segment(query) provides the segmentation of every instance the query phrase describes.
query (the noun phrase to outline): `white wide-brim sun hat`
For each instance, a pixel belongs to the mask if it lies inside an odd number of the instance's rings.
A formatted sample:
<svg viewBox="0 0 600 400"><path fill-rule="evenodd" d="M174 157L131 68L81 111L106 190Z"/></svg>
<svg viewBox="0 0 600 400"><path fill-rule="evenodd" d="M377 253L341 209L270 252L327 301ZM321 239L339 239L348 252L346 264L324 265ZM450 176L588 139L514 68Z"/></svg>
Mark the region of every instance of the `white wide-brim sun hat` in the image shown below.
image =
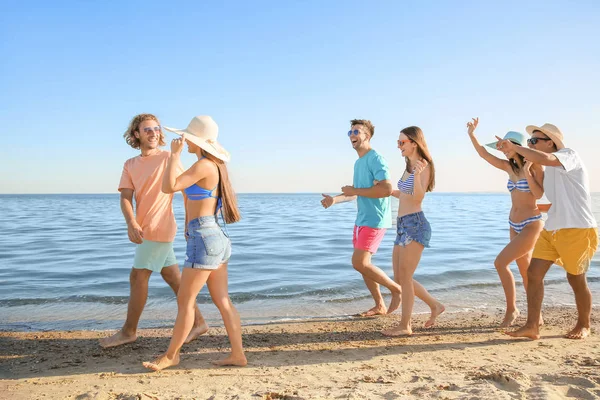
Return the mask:
<svg viewBox="0 0 600 400"><path fill-rule="evenodd" d="M181 135L185 134L185 138L213 156L225 162L230 162L230 153L218 143L217 139L218 135L218 126L214 120L209 116L195 116L191 121L186 129L177 129L164 126L163 128L168 131Z"/></svg>

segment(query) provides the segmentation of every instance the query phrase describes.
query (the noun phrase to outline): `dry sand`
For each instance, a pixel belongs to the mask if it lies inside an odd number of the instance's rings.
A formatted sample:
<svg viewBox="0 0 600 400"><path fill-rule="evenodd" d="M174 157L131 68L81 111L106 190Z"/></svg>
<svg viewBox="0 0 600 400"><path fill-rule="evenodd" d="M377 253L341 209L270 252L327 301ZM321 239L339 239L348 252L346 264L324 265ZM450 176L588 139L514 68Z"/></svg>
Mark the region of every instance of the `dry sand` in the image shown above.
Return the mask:
<svg viewBox="0 0 600 400"><path fill-rule="evenodd" d="M427 330L420 328L426 319L424 315L415 318L416 331L412 337L391 339L381 336L380 330L397 322L398 315L366 319L326 320L244 327L244 339L249 365L245 368L215 368L209 361L225 356L228 342L223 328L211 328L208 334L183 348L181 364L173 369L151 374L141 366L142 361L150 360L168 345L170 329L143 329L136 343L105 350L99 347L97 340L108 332L84 331L23 333L19 332L0 332L0 398L5 399L342 399L401 399L405 398L468 399L525 399L600 398L600 336L593 335L582 341L567 340L561 337L575 322L574 308L545 309L546 326L542 328L542 340L536 341L511 339L495 327L501 320L501 314L492 315L476 312L442 315L436 328ZM594 334L600 327L596 317L593 322Z"/></svg>

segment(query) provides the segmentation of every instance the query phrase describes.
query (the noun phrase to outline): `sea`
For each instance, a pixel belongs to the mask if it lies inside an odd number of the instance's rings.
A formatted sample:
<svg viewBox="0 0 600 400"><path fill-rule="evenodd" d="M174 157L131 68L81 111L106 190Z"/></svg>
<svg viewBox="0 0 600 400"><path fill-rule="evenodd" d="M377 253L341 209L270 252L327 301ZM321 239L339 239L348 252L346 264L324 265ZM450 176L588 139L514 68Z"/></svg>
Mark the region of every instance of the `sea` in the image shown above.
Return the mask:
<svg viewBox="0 0 600 400"><path fill-rule="evenodd" d="M135 247L128 239L126 225L119 207L119 194L66 194L62 195L0 195L0 331L88 330L119 329L125 319L129 294L129 278ZM351 267L352 233L356 211L356 203L339 204L327 209L320 207L321 193L296 194L238 194L243 221L226 226L232 241L233 251L229 266L229 293L245 325L328 318L348 318L371 307L373 302L360 275ZM509 241L508 215L510 207L509 194L433 193L427 195L422 208L432 226L431 248L425 249L414 277L445 305L448 313L471 312L501 312L505 305L502 287L493 264L495 257ZM177 311L175 294L156 272L150 279L148 300L139 327L172 327ZM562 267L553 266L546 277L545 306L574 306L574 299ZM387 232L373 263L392 276L392 251L396 225ZM183 263L185 254L183 198L177 194L173 203L179 229L173 246L179 262ZM198 303L209 324L222 327L220 316L204 287L198 297ZM600 300L600 253L596 253L589 271L588 278L596 310ZM512 265L518 287L518 306L526 311L526 299L518 269ZM600 221L600 194L592 194L595 218ZM418 299L415 304L415 313L428 313L428 307ZM398 201L393 199L391 220L395 224ZM386 288L381 288L388 302L390 298Z"/></svg>

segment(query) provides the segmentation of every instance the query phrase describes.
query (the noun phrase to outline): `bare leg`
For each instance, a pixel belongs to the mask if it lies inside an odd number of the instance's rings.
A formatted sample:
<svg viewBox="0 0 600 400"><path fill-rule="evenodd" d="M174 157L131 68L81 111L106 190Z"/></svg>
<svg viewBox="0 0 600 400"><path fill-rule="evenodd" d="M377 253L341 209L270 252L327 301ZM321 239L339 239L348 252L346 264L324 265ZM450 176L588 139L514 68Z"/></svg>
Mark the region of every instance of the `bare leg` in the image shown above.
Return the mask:
<svg viewBox="0 0 600 400"><path fill-rule="evenodd" d="M209 276L207 283L212 300L219 310L221 314L229 339L231 346L231 352L229 356L222 360L214 362L215 365L224 366L247 366L247 360L244 353L242 342L241 323L239 315L236 309L233 305L228 294L228 282L227 263L224 263Z"/></svg>
<svg viewBox="0 0 600 400"><path fill-rule="evenodd" d="M396 310L400 304L400 297L402 290L399 284L395 282L383 271L371 263L371 253L367 251L355 249L352 259L353 267L362 274L366 281L367 278L389 289L392 295L392 299L389 307L386 313L390 313Z"/></svg>
<svg viewBox="0 0 600 400"><path fill-rule="evenodd" d="M514 277L510 268L510 263L523 257L530 253L533 248L543 226L541 221L537 221L529 224L518 234L511 228L510 230L511 240L497 257L494 264L496 268L504 290L507 305L506 312L504 319L500 326L504 328L511 326L519 316L519 311L516 305L516 289ZM524 282L528 281L525 277ZM525 271L520 270L522 274Z"/></svg>
<svg viewBox="0 0 600 400"><path fill-rule="evenodd" d="M533 258L528 269L528 284L527 299L528 309L527 322L523 327L511 332L505 332L509 335L515 337L526 337L534 340L539 339L539 325L542 305L544 294L544 285L543 280L553 262L551 261Z"/></svg>
<svg viewBox="0 0 600 400"><path fill-rule="evenodd" d="M413 279L413 285L416 298L417 297L424 301L430 308L431 312L429 320L423 325L427 328L434 327L437 317L445 311L445 306L431 295L419 282ZM399 257L400 247L399 245L394 245L392 258L394 277L395 282L399 283L399 271L400 261Z"/></svg>
<svg viewBox="0 0 600 400"><path fill-rule="evenodd" d="M413 276L421 257L424 247L421 243L412 242L405 247L398 246L399 270L397 276L402 288L402 317L399 325L390 329L381 332L387 336L405 336L412 335L411 320L415 293L413 280Z"/></svg>
<svg viewBox="0 0 600 400"><path fill-rule="evenodd" d="M189 343L201 335L208 331L208 327L198 307L197 302L195 305L194 324L184 343ZM166 283L170 286L177 296L181 280L181 276L178 265L171 265L173 266L166 267L161 270L161 274Z"/></svg>
<svg viewBox="0 0 600 400"><path fill-rule="evenodd" d="M375 302L375 306L367 311L359 315L367 317L378 315L385 315L387 312L387 308L382 297L379 284L363 275L363 279L373 298Z"/></svg>
<svg viewBox="0 0 600 400"><path fill-rule="evenodd" d="M152 270L132 268L130 275L130 295L126 320L120 331L113 335L99 340L100 345L104 348L113 347L133 342L137 339L136 331L142 313L145 306L148 294L148 283Z"/></svg>
<svg viewBox="0 0 600 400"><path fill-rule="evenodd" d="M574 275L567 273L567 277L575 295L578 313L578 320L576 326L564 337L571 339L583 339L591 334L590 322L591 318L592 300L592 296L587 283L586 274Z"/></svg>
<svg viewBox="0 0 600 400"><path fill-rule="evenodd" d="M157 371L179 364L179 352L193 326L194 320L194 306L196 302L196 298L202 287L203 287L212 271L189 268L184 268L181 281L180 287L177 294L178 312L171 341L167 351L152 362L143 362L144 367Z"/></svg>

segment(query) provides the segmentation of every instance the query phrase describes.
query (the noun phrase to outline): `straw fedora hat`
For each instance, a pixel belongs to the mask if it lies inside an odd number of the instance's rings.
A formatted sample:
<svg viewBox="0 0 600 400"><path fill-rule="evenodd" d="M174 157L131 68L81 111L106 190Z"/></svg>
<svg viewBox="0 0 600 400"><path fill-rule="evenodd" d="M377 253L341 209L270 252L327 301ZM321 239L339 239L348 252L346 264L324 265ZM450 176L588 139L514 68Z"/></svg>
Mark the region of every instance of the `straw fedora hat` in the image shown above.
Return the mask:
<svg viewBox="0 0 600 400"><path fill-rule="evenodd" d="M526 130L531 136L536 130L541 132L547 136L555 143L557 150L565 148L563 141L564 137L561 131L553 124L545 123L540 127L533 125L526 126Z"/></svg>
<svg viewBox="0 0 600 400"><path fill-rule="evenodd" d="M179 135L186 134L186 139L198 146L206 152L223 161L228 162L230 161L230 153L222 147L217 141L218 133L218 127L215 121L209 116L196 116L191 121L186 129L177 129L164 126L164 129Z"/></svg>

